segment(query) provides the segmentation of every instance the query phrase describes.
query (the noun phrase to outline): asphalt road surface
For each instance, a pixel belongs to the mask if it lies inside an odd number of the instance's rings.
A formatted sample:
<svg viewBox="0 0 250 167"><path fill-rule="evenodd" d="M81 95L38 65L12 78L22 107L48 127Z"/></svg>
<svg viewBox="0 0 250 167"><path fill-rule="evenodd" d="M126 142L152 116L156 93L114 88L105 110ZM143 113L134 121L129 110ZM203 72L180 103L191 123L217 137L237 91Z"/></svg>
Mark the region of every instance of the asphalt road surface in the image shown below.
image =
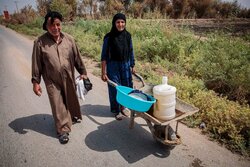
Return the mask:
<svg viewBox="0 0 250 167"><path fill-rule="evenodd" d="M55 130L50 107L44 84L42 84L43 92L42 97L38 97L32 92L31 75L31 57L33 41L7 28L0 26L0 167L53 167L57 166L64 167L82 167L86 166L95 167L123 167L127 166L144 167L202 167L250 167L250 161L231 152L214 142L210 141L196 129L191 129L181 124L179 127L179 133L182 138L182 144L175 147L169 147L156 142L153 138L144 120L137 118L134 129L129 129L129 119L125 119L117 122L109 111L109 107L107 89L107 85L98 78L91 74L89 76L94 85L93 90L88 93L84 102L80 102L83 119L80 123L73 125L69 143L65 145L61 145L56 137Z"/></svg>

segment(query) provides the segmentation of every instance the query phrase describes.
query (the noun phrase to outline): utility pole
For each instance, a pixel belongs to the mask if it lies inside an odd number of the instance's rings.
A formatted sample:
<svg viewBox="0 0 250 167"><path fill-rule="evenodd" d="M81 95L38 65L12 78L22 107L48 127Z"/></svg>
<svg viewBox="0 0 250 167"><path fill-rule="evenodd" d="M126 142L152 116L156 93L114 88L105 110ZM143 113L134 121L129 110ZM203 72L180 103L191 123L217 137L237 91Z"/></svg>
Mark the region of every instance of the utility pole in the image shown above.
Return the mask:
<svg viewBox="0 0 250 167"><path fill-rule="evenodd" d="M19 12L17 2L18 4L18 1L14 1L16 5L17 14Z"/></svg>

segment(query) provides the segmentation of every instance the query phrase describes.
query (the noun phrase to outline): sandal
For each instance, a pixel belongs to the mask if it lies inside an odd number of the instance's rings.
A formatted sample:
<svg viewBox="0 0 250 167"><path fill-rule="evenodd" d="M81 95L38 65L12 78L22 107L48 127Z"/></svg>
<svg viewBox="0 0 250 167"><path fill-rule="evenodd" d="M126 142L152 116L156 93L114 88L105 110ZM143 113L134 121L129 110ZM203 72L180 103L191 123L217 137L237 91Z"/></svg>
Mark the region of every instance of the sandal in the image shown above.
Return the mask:
<svg viewBox="0 0 250 167"><path fill-rule="evenodd" d="M82 122L78 119L80 118L75 117L72 118L72 123L73 125L77 123L78 123Z"/></svg>
<svg viewBox="0 0 250 167"><path fill-rule="evenodd" d="M120 120L119 121L123 119L124 117L125 116L121 113L119 113L115 116L116 120Z"/></svg>
<svg viewBox="0 0 250 167"><path fill-rule="evenodd" d="M61 144L65 144L68 143L69 139L68 135L69 137L69 133L62 133L64 134L60 134L59 137L58 135L59 141Z"/></svg>

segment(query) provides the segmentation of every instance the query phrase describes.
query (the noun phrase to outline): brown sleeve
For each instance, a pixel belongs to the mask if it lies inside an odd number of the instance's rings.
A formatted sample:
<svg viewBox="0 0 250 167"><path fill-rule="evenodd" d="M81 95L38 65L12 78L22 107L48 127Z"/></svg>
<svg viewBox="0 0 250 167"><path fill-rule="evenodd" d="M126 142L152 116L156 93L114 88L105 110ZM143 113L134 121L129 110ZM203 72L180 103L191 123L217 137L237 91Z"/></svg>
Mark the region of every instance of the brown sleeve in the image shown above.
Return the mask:
<svg viewBox="0 0 250 167"><path fill-rule="evenodd" d="M77 46L74 40L73 41L73 45L74 61L74 65L77 70L79 73L79 74L83 75L87 75L87 72L84 64L82 58L81 60L81 55Z"/></svg>
<svg viewBox="0 0 250 167"><path fill-rule="evenodd" d="M40 46L38 42L38 40L35 40L34 42L32 56L32 77L31 81L32 83L35 82L40 83L41 81L42 64L41 55L41 50Z"/></svg>

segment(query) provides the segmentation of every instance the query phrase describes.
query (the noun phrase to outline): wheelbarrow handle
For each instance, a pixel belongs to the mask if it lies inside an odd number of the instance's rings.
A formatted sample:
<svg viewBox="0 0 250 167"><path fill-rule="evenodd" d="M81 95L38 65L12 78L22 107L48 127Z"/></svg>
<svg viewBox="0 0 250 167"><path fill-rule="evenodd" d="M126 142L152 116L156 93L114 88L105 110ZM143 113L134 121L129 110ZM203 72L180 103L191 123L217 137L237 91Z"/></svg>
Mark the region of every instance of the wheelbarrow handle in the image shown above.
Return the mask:
<svg viewBox="0 0 250 167"><path fill-rule="evenodd" d="M118 84L114 82L109 79L107 79L108 84L109 84L114 87L118 86Z"/></svg>
<svg viewBox="0 0 250 167"><path fill-rule="evenodd" d="M144 83L143 77L136 73L133 73L134 76L140 80L140 83L141 81L143 86L142 87L146 86L145 85L145 81Z"/></svg>
<svg viewBox="0 0 250 167"><path fill-rule="evenodd" d="M142 82L144 88L145 84L145 83L143 79L139 74L135 73L133 73L134 76L140 80L140 82ZM109 79L107 79L108 84L109 84L114 87L118 86L118 84L114 82Z"/></svg>

